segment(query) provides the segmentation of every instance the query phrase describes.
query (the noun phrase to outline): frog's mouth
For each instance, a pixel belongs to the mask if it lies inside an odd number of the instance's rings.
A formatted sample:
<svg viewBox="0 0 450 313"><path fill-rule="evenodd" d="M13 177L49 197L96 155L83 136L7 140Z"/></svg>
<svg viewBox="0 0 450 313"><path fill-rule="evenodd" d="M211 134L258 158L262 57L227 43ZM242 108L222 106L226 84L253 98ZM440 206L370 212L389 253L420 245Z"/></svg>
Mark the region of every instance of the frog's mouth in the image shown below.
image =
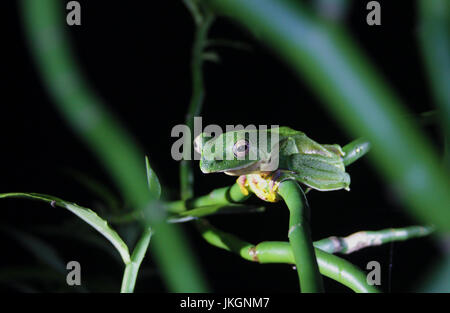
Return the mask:
<svg viewBox="0 0 450 313"><path fill-rule="evenodd" d="M264 172L272 172L279 169L279 157L278 156L274 157L270 157L267 161L263 160L260 160L231 169L227 169L219 172L223 172L228 175L233 176L239 176L249 174L256 174Z"/></svg>
<svg viewBox="0 0 450 313"><path fill-rule="evenodd" d="M255 173L260 172L260 162L255 162L253 163L247 164L236 168L220 171L228 175L233 176L238 176Z"/></svg>
<svg viewBox="0 0 450 313"><path fill-rule="evenodd" d="M254 173L258 171L260 167L259 165L259 161L252 162L247 164L245 164L231 168L221 169L216 169L218 168L211 169L208 164L206 160L201 160L204 161L200 164L200 168L202 172L206 174L213 173L224 173L228 175L235 176L239 176L241 175Z"/></svg>
<svg viewBox="0 0 450 313"><path fill-rule="evenodd" d="M252 162L231 168L227 168L222 170L220 169L215 169L211 170L204 164L201 163L201 171L206 174L209 173L224 173L231 176L238 176L250 174L255 174L263 172L272 172L278 169L278 158L274 158L270 157L268 161L264 161L260 160Z"/></svg>

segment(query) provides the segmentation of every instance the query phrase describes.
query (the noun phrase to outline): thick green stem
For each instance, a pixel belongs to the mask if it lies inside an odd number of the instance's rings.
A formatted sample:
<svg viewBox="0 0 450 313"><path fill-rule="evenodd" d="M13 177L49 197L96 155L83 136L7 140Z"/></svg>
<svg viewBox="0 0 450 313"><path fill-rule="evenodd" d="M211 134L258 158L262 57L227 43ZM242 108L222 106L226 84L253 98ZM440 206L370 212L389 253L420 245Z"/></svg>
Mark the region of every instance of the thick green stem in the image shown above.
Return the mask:
<svg viewBox="0 0 450 313"><path fill-rule="evenodd" d="M292 250L291 244L287 242L263 242L256 245L246 242L231 234L219 230L211 225L205 220L201 220L197 222L199 230L205 240L212 245L237 254L249 261L261 263L277 263L296 264ZM356 292L378 292L377 288L371 286L366 283L366 274L347 261L316 248L315 251L320 272L324 275L346 286Z"/></svg>
<svg viewBox="0 0 450 313"><path fill-rule="evenodd" d="M144 229L144 231L136 246L133 251L130 262L126 265L122 281L121 293L133 293L135 285L140 265L147 251L150 241L152 234L151 228Z"/></svg>
<svg viewBox="0 0 450 313"><path fill-rule="evenodd" d="M288 180L281 183L278 192L286 203L290 211L290 216L288 236L290 241L295 261L300 282L301 292L324 292L323 283L318 266L310 232L309 219L309 208L303 199L304 195L298 183L292 180Z"/></svg>

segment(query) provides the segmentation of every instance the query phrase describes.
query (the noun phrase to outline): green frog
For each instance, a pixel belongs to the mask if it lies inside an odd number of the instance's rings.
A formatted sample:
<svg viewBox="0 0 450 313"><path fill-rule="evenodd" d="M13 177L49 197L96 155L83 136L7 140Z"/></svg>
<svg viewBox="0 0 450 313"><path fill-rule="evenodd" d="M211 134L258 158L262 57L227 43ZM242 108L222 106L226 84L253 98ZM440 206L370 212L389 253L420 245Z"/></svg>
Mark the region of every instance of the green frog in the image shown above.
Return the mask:
<svg viewBox="0 0 450 313"><path fill-rule="evenodd" d="M250 190L263 200L273 202L278 201L277 189L280 183L287 179L295 180L311 189L322 191L327 191L343 189L349 190L350 176L346 173L343 158L345 154L340 146L336 144L320 144L309 138L305 133L286 127L279 127L263 130L236 130L224 133L212 139L202 132L194 141L194 147L201 155L200 168L203 173L215 173L222 172L229 175L238 176L237 182L240 186L243 193L247 195Z"/></svg>

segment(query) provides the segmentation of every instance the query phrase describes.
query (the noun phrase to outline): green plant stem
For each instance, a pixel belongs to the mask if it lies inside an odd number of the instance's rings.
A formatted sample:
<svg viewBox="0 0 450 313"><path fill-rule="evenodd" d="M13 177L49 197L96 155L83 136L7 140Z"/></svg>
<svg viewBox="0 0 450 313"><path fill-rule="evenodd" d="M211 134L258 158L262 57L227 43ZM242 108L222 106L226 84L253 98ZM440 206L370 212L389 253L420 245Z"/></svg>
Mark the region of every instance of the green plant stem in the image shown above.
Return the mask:
<svg viewBox="0 0 450 313"><path fill-rule="evenodd" d="M203 55L207 42L208 31L215 17L208 11L199 19L199 8L191 1L186 1L185 3L194 15L194 19L196 22L196 27L194 41L192 49L191 72L192 70L192 94L186 118L186 124L189 128L191 134L194 134L194 117L200 115L205 96L203 73L203 67L204 59ZM181 199L184 200L194 197L193 183L194 179L193 170L193 163L191 160L191 148L191 142L185 142L185 146L183 159L180 163L180 183ZM190 141L191 137L186 139Z"/></svg>
<svg viewBox="0 0 450 313"><path fill-rule="evenodd" d="M330 112L352 136L367 138L373 146L370 157L380 172L408 205L410 213L426 224L431 224L443 231L450 229L450 184L446 172L440 167L436 152L410 116L398 98L388 86L341 25L325 21L316 17L302 1L265 0L204 0L217 14L229 16L238 22L271 48L312 87Z"/></svg>
<svg viewBox="0 0 450 313"><path fill-rule="evenodd" d="M186 200L181 200L169 202L168 201L165 205L166 210L171 213L179 213L188 210L204 206L225 204L230 203L236 203L243 202L251 196L244 196L240 190L240 187L236 183L231 186L216 189L210 192L209 194L202 196Z"/></svg>
<svg viewBox="0 0 450 313"><path fill-rule="evenodd" d="M152 234L151 228L146 228L143 233L136 245L131 256L131 260L126 265L122 281L121 293L133 293L135 285L140 265L147 251L150 241Z"/></svg>
<svg viewBox="0 0 450 313"><path fill-rule="evenodd" d="M234 185L213 190L209 194L202 196L185 200L180 200L168 202L164 202L161 204L165 212L175 214L186 213L195 209L205 209L206 207L217 206L221 206L226 207L226 206L242 202L247 199L251 195L244 196L240 190L240 188L236 183ZM121 215L112 215L107 218L112 223L120 224L133 222L142 219L143 212L136 211L132 211ZM262 207L253 207L253 212L262 210ZM237 208L237 210L242 209L242 207Z"/></svg>
<svg viewBox="0 0 450 313"><path fill-rule="evenodd" d="M236 236L222 231L212 226L205 220L198 220L196 224L203 238L210 244L217 247L237 254L246 260L263 264L268 263L277 263L296 264L292 250L291 244L287 242L262 242L256 245L243 241ZM366 283L366 274L347 261L343 259L316 248L315 251L320 272L324 275L346 286L356 292L378 292L377 288Z"/></svg>
<svg viewBox="0 0 450 313"><path fill-rule="evenodd" d="M345 154L343 158L344 163L345 167L353 163L360 158L369 152L370 148L370 142L362 138L353 141L343 147L343 150Z"/></svg>
<svg viewBox="0 0 450 313"><path fill-rule="evenodd" d="M364 248L376 246L391 242L408 240L414 238L427 236L434 231L434 227L426 226L408 226L410 227L398 228L392 228L375 231L360 231L345 237L339 237L333 236L314 242L314 246L319 249L329 253L340 253L349 254Z"/></svg>
<svg viewBox="0 0 450 313"><path fill-rule="evenodd" d="M309 222L309 208L303 199L304 195L297 182L292 180L282 181L279 187L278 193L284 200L289 209L290 213L289 228L288 235L294 256L295 261L300 282L301 291L309 293L314 292L324 292L323 283L318 266L311 237Z"/></svg>
<svg viewBox="0 0 450 313"><path fill-rule="evenodd" d="M143 160L144 153L139 148L132 137L123 129L121 125L87 84L71 51L70 45L66 35L67 26L65 20L63 3L56 0L24 1L20 2L23 15L24 28L28 36L30 47L45 85L53 98L56 106L74 130L86 143L95 154L114 180L126 201L137 211L149 208L151 216L150 225L157 235L153 241L156 262L161 270L163 278L169 290L179 292L194 292L207 290L204 278L197 264L181 229L175 225L167 224L165 214L152 202L151 195L148 189Z"/></svg>

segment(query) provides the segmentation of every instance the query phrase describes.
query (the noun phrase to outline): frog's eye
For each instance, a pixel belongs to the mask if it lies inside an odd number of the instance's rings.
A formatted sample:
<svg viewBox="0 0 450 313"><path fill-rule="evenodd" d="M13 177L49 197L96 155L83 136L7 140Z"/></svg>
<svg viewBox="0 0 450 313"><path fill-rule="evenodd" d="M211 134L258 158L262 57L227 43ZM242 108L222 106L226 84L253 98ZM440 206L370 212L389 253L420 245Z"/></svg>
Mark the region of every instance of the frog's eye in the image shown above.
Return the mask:
<svg viewBox="0 0 450 313"><path fill-rule="evenodd" d="M233 153L235 157L243 157L249 152L250 146L250 145L248 141L244 139L240 139L242 140L238 140L233 147Z"/></svg>

